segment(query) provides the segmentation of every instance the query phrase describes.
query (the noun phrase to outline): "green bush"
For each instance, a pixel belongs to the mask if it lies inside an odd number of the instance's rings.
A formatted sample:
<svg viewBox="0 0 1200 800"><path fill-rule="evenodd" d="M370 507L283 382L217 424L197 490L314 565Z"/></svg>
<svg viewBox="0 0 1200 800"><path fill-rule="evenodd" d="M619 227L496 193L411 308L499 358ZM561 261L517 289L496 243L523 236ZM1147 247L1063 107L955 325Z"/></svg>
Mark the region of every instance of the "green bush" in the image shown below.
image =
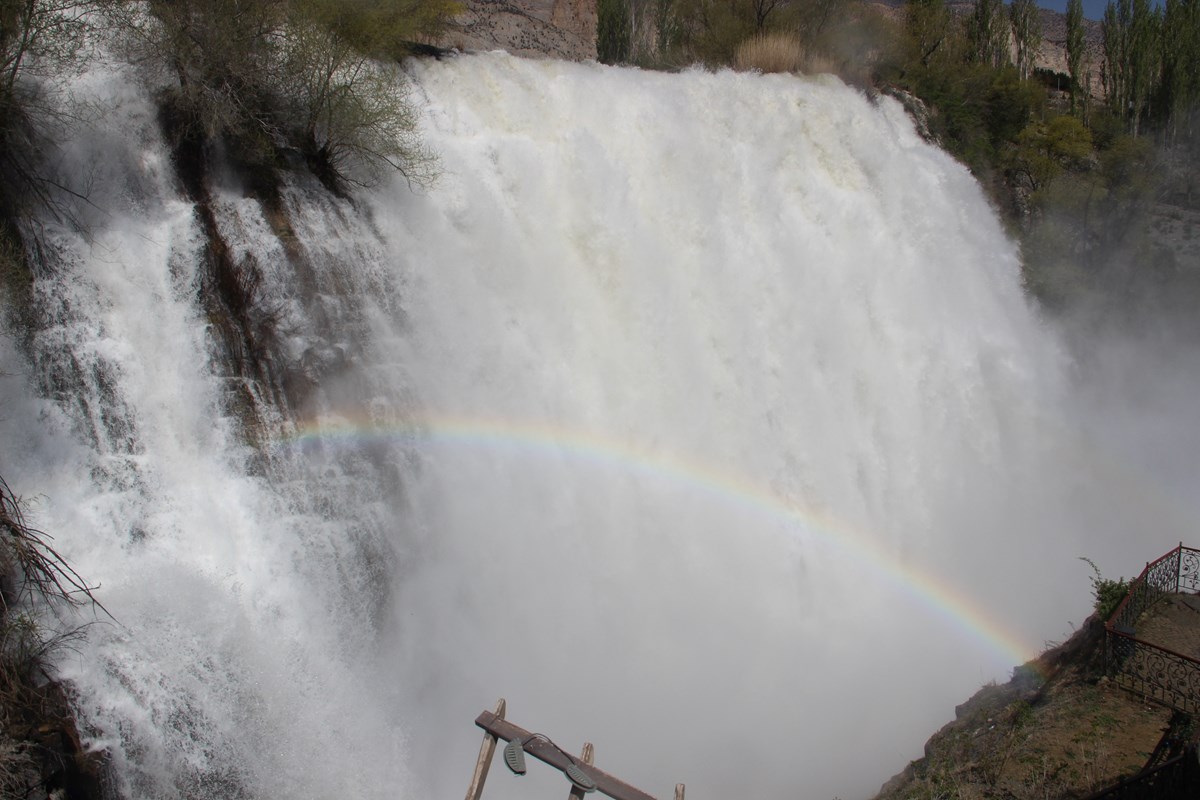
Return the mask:
<svg viewBox="0 0 1200 800"><path fill-rule="evenodd" d="M397 169L413 184L427 184L435 175L435 161L416 136L416 120L404 74L391 63L404 56L410 43L433 36L460 7L451 0L410 0L398 3L377 0L153 0L151 19L133 23L131 40L145 58L174 74L175 84L164 99L177 139L194 143L222 140L248 165L269 165L280 148L300 150L321 178L331 184L370 183L382 169Z"/></svg>
<svg viewBox="0 0 1200 800"><path fill-rule="evenodd" d="M1096 564L1090 559L1086 557L1079 557L1090 566L1093 571L1092 584L1095 611L1101 620L1108 620L1116 610L1129 591L1129 582L1122 578L1116 579L1105 579Z"/></svg>

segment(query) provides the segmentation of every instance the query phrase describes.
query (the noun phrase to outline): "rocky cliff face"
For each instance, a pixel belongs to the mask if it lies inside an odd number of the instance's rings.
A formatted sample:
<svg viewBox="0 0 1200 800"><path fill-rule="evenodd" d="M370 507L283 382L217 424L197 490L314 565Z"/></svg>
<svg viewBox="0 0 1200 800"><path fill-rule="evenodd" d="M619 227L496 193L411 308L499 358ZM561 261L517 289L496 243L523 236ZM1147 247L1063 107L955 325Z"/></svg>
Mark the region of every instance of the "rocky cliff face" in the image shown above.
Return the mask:
<svg viewBox="0 0 1200 800"><path fill-rule="evenodd" d="M442 44L464 50L482 50L503 49L515 55L534 57L548 57L576 61L596 59L596 0L466 0L466 9Z"/></svg>

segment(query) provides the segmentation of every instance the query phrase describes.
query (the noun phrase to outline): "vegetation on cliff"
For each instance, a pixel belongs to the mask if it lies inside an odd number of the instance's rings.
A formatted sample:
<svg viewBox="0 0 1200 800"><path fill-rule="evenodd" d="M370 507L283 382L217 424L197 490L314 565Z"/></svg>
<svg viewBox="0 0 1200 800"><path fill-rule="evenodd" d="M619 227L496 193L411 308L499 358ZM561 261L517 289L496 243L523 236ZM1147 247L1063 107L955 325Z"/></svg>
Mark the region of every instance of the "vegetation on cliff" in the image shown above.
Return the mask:
<svg viewBox="0 0 1200 800"><path fill-rule="evenodd" d="M853 0L781 2L774 0L601 0L600 59L669 68L695 63L769 71L829 71L863 87L906 96L910 107L923 107L927 133L969 167L981 181L1022 246L1028 290L1047 307L1058 311L1125 315L1194 308L1200 294L1200 0L1173 0L1156 10L1145 0L1113 0L1101 25L1102 63L1090 64L1081 2L1070 0L1065 19L1064 74L1034 67L1043 39L1040 16L1030 0L979 0L967 14L941 0L908 0L900 10Z"/></svg>
<svg viewBox="0 0 1200 800"><path fill-rule="evenodd" d="M0 798L47 796L57 791L67 798L100 797L104 774L103 754L87 752L82 746L71 709L67 688L53 679L51 664L54 653L80 634L81 628L56 616L58 610L89 604L101 609L92 595L92 589L50 545L48 535L27 525L20 500L0 477Z"/></svg>
<svg viewBox="0 0 1200 800"><path fill-rule="evenodd" d="M1008 683L987 685L955 710L955 718L926 743L924 755L884 785L876 800L932 800L936 798L1005 798L1019 800L1084 796L1139 771L1171 725L1172 713L1162 706L1148 705L1103 677L1104 628L1098 616L1093 616L1067 642L1052 648L1016 671Z"/></svg>
<svg viewBox="0 0 1200 800"><path fill-rule="evenodd" d="M183 187L193 198L210 253L198 292L220 343L244 356L237 368L251 381L257 373L255 354L272 347L271 313L256 300L258 273L254 264L234 263L213 222L208 203L213 162L221 158L242 172L282 239L289 226L278 192L278 173L305 164L333 191L371 182L393 170L417 186L435 179L437 163L416 135L416 116L399 63L415 43L435 35L459 6L452 0L167 0L136 3L125 0L0 0L0 304L6 326L24 339L39 325L32 300L39 271L45 268L39 220L51 218L82 228L72 210L90 202L85 176L59 176L53 166L56 133L86 120L96 111L72 102L64 89L74 75L114 53L137 70L157 102ZM71 709L70 689L53 679L53 656L81 632L69 609L94 602L90 588L53 549L48 536L26 524L20 500L0 478L0 797L101 797L104 755L85 752Z"/></svg>

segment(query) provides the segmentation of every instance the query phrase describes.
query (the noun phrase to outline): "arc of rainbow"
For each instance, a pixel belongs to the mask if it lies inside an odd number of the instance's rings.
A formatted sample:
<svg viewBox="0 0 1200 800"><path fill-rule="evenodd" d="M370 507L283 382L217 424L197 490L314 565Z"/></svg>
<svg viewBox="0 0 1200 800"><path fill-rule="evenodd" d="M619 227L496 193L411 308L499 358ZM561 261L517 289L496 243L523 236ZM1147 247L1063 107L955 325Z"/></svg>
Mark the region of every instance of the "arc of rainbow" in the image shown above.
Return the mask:
<svg viewBox="0 0 1200 800"><path fill-rule="evenodd" d="M757 514L778 517L868 565L890 583L970 637L1019 665L1030 663L1037 653L1016 634L983 612L969 597L932 575L897 561L872 539L827 512L800 506L735 474L698 461L691 461L611 438L605 438L583 430L504 419L444 415L428 416L384 423L377 421L360 423L342 417L303 423L290 435L277 440L280 446L303 446L309 442L368 441L374 440L459 443L497 447L518 445L551 453L568 453L622 469L648 473L666 481L691 485Z"/></svg>

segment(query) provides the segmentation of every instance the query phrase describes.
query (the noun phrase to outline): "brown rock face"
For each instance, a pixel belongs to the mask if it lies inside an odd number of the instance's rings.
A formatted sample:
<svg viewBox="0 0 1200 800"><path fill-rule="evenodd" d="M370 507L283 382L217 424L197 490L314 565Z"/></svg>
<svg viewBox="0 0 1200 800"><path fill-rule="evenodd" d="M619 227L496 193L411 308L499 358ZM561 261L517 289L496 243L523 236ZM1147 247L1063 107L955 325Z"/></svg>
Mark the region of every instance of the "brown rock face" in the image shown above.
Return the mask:
<svg viewBox="0 0 1200 800"><path fill-rule="evenodd" d="M516 55L557 58L576 61L596 59L596 0L465 0L466 11L459 16L453 29L441 44L465 50L483 50L502 49Z"/></svg>

